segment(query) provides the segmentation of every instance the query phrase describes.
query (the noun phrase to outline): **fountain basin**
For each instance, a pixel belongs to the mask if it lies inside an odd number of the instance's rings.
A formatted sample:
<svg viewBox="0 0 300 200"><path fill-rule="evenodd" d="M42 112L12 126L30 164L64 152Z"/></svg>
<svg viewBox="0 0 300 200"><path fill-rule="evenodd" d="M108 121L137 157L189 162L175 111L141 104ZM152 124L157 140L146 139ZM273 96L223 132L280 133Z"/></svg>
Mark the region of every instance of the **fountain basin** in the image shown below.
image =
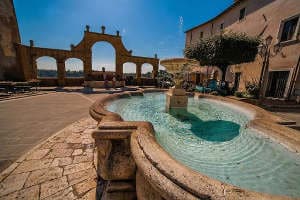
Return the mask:
<svg viewBox="0 0 300 200"><path fill-rule="evenodd" d="M249 122L255 118L255 114L246 109L226 103L208 99L201 99L201 100L190 98L187 109L171 109L166 113L164 103L166 100L168 105L168 95L151 93L153 94L147 94L143 97L136 97L129 99L118 100L112 103L108 108L108 110L118 113L127 121L148 121L152 123L155 129L155 138L165 151L166 151L175 159L187 166L199 172L224 182L244 188L257 191L280 195L300 196L300 156L290 152L282 146L273 141L262 136L255 130L249 127Z"/></svg>
<svg viewBox="0 0 300 200"><path fill-rule="evenodd" d="M97 102L91 107L90 112L94 119L101 121L100 127L105 125L110 120L109 127L118 127L123 130L126 127L137 127L132 132L130 145L132 155L137 166L136 177L136 192L139 199L172 199L195 199L204 198L219 199L223 198L230 199L291 199L287 196L297 197L295 195L269 194L241 188L233 185L225 181L221 181L202 172L197 171L188 166L178 159L174 159L174 155L167 151L159 144L159 140L154 137L154 131L150 123L145 122L127 121L123 121L117 114L107 111L103 107L103 103L124 96L123 94L117 94ZM289 148L291 151L299 151L299 138L298 133L285 127L280 126L275 123L281 120L261 109L254 106L220 97L204 96L208 99L216 99L221 103L233 102L236 107L243 107L246 115L251 118L248 126L263 130L266 135ZM230 142L240 136L231 135L233 139L227 138ZM179 117L181 121L186 121L184 114L182 119ZM227 141L217 141L220 143L229 142ZM131 106L137 109L136 104ZM139 118L139 121L144 119Z"/></svg>

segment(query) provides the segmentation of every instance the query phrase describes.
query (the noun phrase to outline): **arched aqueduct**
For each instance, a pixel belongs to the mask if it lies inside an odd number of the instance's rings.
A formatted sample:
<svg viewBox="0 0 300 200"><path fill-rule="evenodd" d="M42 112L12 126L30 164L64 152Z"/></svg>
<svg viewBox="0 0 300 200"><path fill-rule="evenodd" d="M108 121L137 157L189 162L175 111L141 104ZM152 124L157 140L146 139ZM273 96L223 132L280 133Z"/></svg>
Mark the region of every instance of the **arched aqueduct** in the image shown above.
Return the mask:
<svg viewBox="0 0 300 200"><path fill-rule="evenodd" d="M119 31L117 31L115 35L106 34L104 25L101 28L101 33L95 32L91 32L89 26L87 25L85 30L83 39L76 45L71 45L69 50L54 49L38 47L34 47L33 41L30 41L30 46L19 44L17 44L17 51L20 64L22 67L24 74L26 80L37 79L37 65L36 60L41 57L46 56L53 57L57 63L57 78L41 79L45 84L62 86L67 85L81 85L88 75L92 73L92 47L96 42L100 42L102 41L110 43L115 49L116 77L123 77L123 64L128 62L136 64L136 77L137 83L141 83L141 69L143 64L147 63L153 66L152 76L153 80L157 76L159 64L159 60L156 55L152 58L149 57L133 56L131 50L127 50L124 46ZM66 78L65 61L70 58L76 58L82 60L83 64L84 77L75 79Z"/></svg>

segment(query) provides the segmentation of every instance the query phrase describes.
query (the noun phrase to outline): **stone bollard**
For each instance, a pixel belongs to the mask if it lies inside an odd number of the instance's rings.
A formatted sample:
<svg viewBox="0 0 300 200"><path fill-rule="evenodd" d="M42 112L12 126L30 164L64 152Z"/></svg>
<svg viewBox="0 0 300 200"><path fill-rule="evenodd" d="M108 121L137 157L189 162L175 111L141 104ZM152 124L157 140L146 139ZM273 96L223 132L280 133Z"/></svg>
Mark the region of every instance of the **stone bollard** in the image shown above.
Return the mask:
<svg viewBox="0 0 300 200"><path fill-rule="evenodd" d="M104 188L102 194L102 199L106 199L117 200L125 199L127 200L136 199L135 185L135 181L136 165L134 160L131 154L130 145L130 136L133 130L132 129L120 126L120 122L110 122L115 124L112 126L101 125L93 132L93 136L97 149L97 171L98 175L104 180Z"/></svg>

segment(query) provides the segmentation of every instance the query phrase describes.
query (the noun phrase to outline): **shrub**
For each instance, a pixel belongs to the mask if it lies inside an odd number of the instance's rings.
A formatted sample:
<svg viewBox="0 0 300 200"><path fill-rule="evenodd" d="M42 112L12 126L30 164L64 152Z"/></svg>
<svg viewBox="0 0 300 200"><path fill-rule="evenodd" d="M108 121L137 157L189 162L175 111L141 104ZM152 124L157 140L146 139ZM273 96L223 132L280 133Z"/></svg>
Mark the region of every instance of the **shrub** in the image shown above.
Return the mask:
<svg viewBox="0 0 300 200"><path fill-rule="evenodd" d="M255 81L251 82L247 82L246 81L245 86L247 93L255 98L258 98L260 89L259 86L259 84Z"/></svg>
<svg viewBox="0 0 300 200"><path fill-rule="evenodd" d="M243 97L243 92L237 91L234 93L234 96L241 98Z"/></svg>
<svg viewBox="0 0 300 200"><path fill-rule="evenodd" d="M213 91L209 94L218 96L220 94L216 91Z"/></svg>

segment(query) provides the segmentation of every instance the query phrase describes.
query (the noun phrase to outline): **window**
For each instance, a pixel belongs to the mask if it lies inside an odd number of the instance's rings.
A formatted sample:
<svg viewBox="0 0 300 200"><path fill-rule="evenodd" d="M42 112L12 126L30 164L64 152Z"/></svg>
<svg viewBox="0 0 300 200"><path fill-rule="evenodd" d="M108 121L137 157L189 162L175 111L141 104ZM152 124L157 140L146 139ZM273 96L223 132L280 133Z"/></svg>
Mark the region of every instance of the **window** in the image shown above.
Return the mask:
<svg viewBox="0 0 300 200"><path fill-rule="evenodd" d="M279 98L284 98L284 94L286 90L290 71L273 71L269 72L268 84L267 86L266 95L264 96L268 97Z"/></svg>
<svg viewBox="0 0 300 200"><path fill-rule="evenodd" d="M190 38L190 42L191 44L192 40L193 35L191 31Z"/></svg>
<svg viewBox="0 0 300 200"><path fill-rule="evenodd" d="M239 21L240 20L241 20L245 18L246 11L245 13L246 9L247 8L242 8L240 11Z"/></svg>
<svg viewBox="0 0 300 200"><path fill-rule="evenodd" d="M224 23L220 24L220 30L223 30L224 28Z"/></svg>
<svg viewBox="0 0 300 200"><path fill-rule="evenodd" d="M285 41L292 40L295 34L297 26L299 20L299 16L295 17L284 22L281 35L280 40L281 42Z"/></svg>
<svg viewBox="0 0 300 200"><path fill-rule="evenodd" d="M200 32L200 37L202 40L203 36L203 32Z"/></svg>

